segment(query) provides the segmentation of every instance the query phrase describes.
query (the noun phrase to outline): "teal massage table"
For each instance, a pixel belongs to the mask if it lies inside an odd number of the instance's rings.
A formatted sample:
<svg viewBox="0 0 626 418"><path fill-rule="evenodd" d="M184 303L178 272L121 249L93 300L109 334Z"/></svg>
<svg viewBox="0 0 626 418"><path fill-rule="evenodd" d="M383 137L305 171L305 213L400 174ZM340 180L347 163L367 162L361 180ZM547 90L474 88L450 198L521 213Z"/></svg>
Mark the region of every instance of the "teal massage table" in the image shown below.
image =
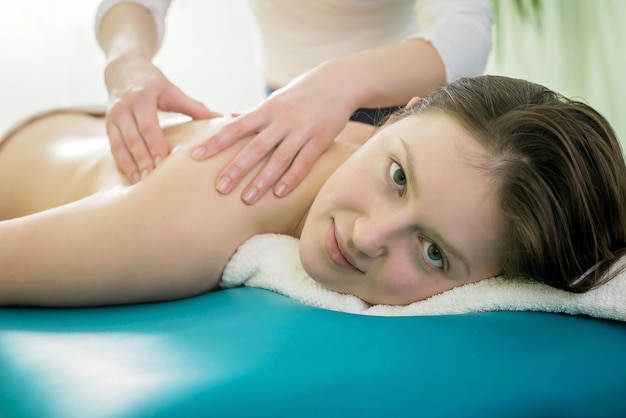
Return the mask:
<svg viewBox="0 0 626 418"><path fill-rule="evenodd" d="M626 323L622 322L559 314L528 312L498 312L422 317L368 317L313 308L261 288L236 288L185 300L141 305L78 309L0 308L0 417L16 418L131 417L473 417L626 417Z"/></svg>

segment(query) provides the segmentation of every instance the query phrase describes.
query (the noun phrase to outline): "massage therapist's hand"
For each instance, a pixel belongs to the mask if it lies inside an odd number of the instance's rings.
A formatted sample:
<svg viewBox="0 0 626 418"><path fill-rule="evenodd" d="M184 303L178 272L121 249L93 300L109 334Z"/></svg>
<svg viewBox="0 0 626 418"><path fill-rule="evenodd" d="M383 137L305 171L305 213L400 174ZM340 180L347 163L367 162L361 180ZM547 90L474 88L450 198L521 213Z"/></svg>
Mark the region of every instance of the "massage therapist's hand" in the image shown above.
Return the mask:
<svg viewBox="0 0 626 418"><path fill-rule="evenodd" d="M109 63L105 70L105 79L109 94L109 100L106 119L106 127L110 142L111 150L118 165L124 174L135 184L153 170L170 152L159 123L157 112L162 111L182 113L196 119L217 117L222 115L211 111L199 102L188 97L177 87L169 81L159 69L155 67L149 59L132 55L125 55Z"/></svg>
<svg viewBox="0 0 626 418"><path fill-rule="evenodd" d="M276 91L250 112L241 115L227 124L195 149L192 155L196 160L203 160L230 146L246 136L257 134L221 172L216 179L216 187L219 192L226 194L232 191L244 177L266 156L271 154L263 168L246 187L242 193L242 200L248 204L253 204L271 188L276 196L283 197L293 190L305 177L315 161L330 145L345 125L352 112L352 105L340 93L318 83L315 77L305 76Z"/></svg>

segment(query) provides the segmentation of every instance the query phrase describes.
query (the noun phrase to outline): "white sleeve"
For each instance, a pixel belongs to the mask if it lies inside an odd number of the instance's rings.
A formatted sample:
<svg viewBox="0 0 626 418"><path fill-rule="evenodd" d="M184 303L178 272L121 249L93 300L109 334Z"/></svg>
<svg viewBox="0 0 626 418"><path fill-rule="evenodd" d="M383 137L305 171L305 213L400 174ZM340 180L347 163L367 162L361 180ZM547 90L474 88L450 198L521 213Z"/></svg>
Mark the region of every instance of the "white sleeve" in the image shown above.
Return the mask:
<svg viewBox="0 0 626 418"><path fill-rule="evenodd" d="M444 62L447 82L452 82L463 76L478 76L484 72L489 54L491 50L491 40L492 10L488 0L417 0L415 6L419 27L419 33L414 36L428 40L435 48Z"/></svg>
<svg viewBox="0 0 626 418"><path fill-rule="evenodd" d="M99 29L102 20L106 13L114 6L120 3L128 2L137 4L149 10L154 20L157 33L157 46L160 47L165 31L165 16L172 0L102 0L98 7L95 18L95 23L96 37L98 37Z"/></svg>

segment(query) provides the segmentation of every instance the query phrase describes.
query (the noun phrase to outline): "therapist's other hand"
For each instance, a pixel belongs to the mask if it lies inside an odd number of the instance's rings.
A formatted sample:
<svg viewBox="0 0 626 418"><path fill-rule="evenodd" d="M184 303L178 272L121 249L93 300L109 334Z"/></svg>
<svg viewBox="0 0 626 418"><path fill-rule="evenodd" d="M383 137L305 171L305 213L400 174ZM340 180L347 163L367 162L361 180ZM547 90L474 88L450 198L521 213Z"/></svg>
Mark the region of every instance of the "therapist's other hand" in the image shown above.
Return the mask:
<svg viewBox="0 0 626 418"><path fill-rule="evenodd" d="M241 196L243 201L248 204L255 204L271 187L276 196L283 197L292 191L305 177L318 157L329 147L345 125L352 113L350 104L330 89L325 89L314 82L305 78L276 91L253 110L240 116L224 125L219 131L194 150L192 156L198 160L209 158L243 138L255 134L257 135L225 166L216 179L216 189L223 194L230 193L249 172L263 159L271 153L270 157L261 170L245 188Z"/></svg>
<svg viewBox="0 0 626 418"><path fill-rule="evenodd" d="M170 150L160 126L157 111L161 111L182 113L195 119L212 118L222 115L211 111L202 104L186 95L166 78L162 72L148 59L135 56L124 56L108 64L105 70L105 79L109 94L109 101L106 118L106 128L110 143L112 153L121 171L134 183L145 177L169 154Z"/></svg>

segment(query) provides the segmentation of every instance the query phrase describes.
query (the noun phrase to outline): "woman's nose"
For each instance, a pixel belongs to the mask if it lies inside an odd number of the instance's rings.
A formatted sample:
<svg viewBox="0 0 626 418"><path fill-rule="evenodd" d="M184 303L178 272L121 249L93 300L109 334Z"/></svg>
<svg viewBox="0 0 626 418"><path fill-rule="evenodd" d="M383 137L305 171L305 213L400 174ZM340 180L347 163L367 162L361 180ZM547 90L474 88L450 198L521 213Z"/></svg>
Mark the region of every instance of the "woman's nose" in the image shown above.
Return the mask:
<svg viewBox="0 0 626 418"><path fill-rule="evenodd" d="M401 221L393 217L379 217L375 218L369 217L358 218L355 224L352 239L357 250L369 257L379 257L387 254L395 236L397 236L399 230L401 230Z"/></svg>

